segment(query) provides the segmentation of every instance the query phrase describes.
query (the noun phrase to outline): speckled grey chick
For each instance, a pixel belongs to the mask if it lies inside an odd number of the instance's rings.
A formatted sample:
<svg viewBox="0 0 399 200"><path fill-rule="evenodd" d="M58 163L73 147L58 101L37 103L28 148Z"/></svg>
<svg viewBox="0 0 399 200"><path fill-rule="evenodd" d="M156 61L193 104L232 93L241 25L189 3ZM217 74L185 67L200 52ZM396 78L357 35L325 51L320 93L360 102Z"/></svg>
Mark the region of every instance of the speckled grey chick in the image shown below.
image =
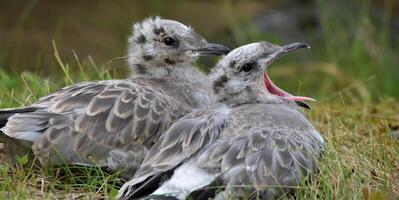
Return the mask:
<svg viewBox="0 0 399 200"><path fill-rule="evenodd" d="M34 154L43 162L50 160L56 164L67 163L88 165L95 164L107 166L114 170L130 168L130 173L141 162L148 148L159 139L159 135L163 132L177 119L196 108L204 106L209 103L208 91L210 86L204 74L194 67L193 62L203 55L220 55L229 53L229 49L222 45L209 43L191 28L176 21L155 17L146 19L140 23L134 24L132 35L129 39L129 49L128 62L133 73L129 79L83 82L64 88L59 91L42 98L37 102L24 108L0 110L0 120L5 126L0 130L9 137L31 142Z"/></svg>
<svg viewBox="0 0 399 200"><path fill-rule="evenodd" d="M300 110L298 106L309 107L303 102L312 98L294 96L277 87L267 75L266 69L273 61L286 53L296 49L310 47L302 43L280 46L265 42L260 42L239 47L231 52L219 62L212 73L213 87L215 95L219 102L214 107L193 112L176 121L161 137L161 138L150 150L142 165L133 178L122 187L119 194L119 199L133 199L138 197L147 196L143 199L185 199L190 195L198 194L205 195L201 190L220 188L215 197L217 199L239 199L243 197L273 199L293 190L304 177L317 171L317 159L322 150L324 143L323 138ZM203 196L199 199L207 199L209 196ZM148 192L149 187L155 189ZM162 182L156 180L166 180Z"/></svg>

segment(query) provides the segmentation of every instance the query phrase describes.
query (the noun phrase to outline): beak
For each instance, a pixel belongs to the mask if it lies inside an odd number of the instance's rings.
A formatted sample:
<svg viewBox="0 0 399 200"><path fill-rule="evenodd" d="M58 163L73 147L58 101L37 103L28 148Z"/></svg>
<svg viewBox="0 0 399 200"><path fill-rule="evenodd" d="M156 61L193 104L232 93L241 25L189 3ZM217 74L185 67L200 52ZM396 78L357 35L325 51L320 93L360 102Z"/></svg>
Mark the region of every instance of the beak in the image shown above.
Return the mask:
<svg viewBox="0 0 399 200"><path fill-rule="evenodd" d="M208 43L207 42L206 46L196 51L202 56L213 55L224 55L228 54L231 50L231 49L225 46L220 44Z"/></svg>
<svg viewBox="0 0 399 200"><path fill-rule="evenodd" d="M290 44L282 46L283 50L281 54L280 52L280 56L281 56L291 51L293 51L297 49L306 48L310 49L310 45L309 45L305 43L292 43L294 44ZM303 101L295 101L295 102L297 105L306 109L311 109L310 105Z"/></svg>
<svg viewBox="0 0 399 200"><path fill-rule="evenodd" d="M311 107L311 106L305 102L303 101L295 101L295 102L297 105L306 109L309 109L310 111Z"/></svg>
<svg viewBox="0 0 399 200"><path fill-rule="evenodd" d="M308 44L304 43L292 43L294 44L290 44L282 46L275 51L275 52L270 54L266 60L267 60L267 64L269 64L271 63L277 59L281 57L289 52L299 49L304 48L310 48L310 46Z"/></svg>
<svg viewBox="0 0 399 200"><path fill-rule="evenodd" d="M299 106L307 109L311 109L310 105L305 102L305 100L307 100L316 101L313 99L308 97L296 96L292 95L276 86L271 80L266 71L263 78L263 82L264 86L270 93L283 98L289 99L293 101ZM272 52L267 54L266 56L267 56L262 62L266 62L265 68L274 61L276 60L287 53L298 49L305 48L309 48L311 47L307 44L303 43L292 43L294 44L290 44L282 46L276 46L276 48Z"/></svg>

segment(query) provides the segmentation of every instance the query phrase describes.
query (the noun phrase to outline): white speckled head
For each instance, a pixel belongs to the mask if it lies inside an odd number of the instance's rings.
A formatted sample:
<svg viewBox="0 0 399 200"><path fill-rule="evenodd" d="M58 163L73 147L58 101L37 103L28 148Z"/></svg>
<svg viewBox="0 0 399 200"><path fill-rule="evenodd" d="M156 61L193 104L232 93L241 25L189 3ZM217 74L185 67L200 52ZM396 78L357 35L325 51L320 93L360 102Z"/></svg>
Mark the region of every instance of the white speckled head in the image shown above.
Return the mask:
<svg viewBox="0 0 399 200"><path fill-rule="evenodd" d="M219 77L223 75L227 77L230 80L241 80L245 82L249 83L258 79L261 77L265 70L266 64L265 60L271 54L280 51L281 47L268 42L260 42L256 43L253 43L241 46L233 50L217 63L217 65L211 75Z"/></svg>
<svg viewBox="0 0 399 200"><path fill-rule="evenodd" d="M290 94L277 87L269 78L266 71L267 66L283 55L294 50L302 48L309 48L309 45L302 43L297 43L281 46L266 42L259 42L257 43L248 44L235 49L218 62L211 75L211 79L214 81L213 88L216 96L221 100L235 101L234 99L240 102L244 102L249 99L253 98L260 93L270 98L268 99L285 99L297 101L310 100L314 100L306 97L298 97Z"/></svg>
<svg viewBox="0 0 399 200"><path fill-rule="evenodd" d="M208 43L205 39L197 34L192 28L174 20L161 19L160 17L152 17L133 25L133 31L131 36L129 39L129 51L128 60L130 67L136 71L136 73L144 73L152 67L161 67L171 65L175 65L187 63L191 63L197 59L200 55L218 55L227 54L230 50L226 47L222 45Z"/></svg>

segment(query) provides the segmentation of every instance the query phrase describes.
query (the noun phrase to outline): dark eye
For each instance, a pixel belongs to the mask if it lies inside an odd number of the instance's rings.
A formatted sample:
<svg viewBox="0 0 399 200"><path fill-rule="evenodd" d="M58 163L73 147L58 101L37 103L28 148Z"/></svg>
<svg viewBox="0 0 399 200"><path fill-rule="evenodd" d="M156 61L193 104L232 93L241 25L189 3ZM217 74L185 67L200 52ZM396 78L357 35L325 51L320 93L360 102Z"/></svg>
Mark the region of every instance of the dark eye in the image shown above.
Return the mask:
<svg viewBox="0 0 399 200"><path fill-rule="evenodd" d="M169 46L173 45L175 42L175 40L174 39L170 37L165 37L167 38L164 38L162 42L166 45Z"/></svg>
<svg viewBox="0 0 399 200"><path fill-rule="evenodd" d="M254 64L252 63L247 63L245 64L241 67L241 69L242 71L247 72L251 71L253 68Z"/></svg>

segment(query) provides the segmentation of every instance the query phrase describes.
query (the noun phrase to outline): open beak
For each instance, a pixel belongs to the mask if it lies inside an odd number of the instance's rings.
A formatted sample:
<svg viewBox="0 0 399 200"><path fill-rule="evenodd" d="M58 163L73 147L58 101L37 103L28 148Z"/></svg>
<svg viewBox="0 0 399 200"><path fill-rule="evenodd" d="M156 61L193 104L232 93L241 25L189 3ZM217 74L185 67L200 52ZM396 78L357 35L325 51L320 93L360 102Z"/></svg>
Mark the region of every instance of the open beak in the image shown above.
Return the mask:
<svg viewBox="0 0 399 200"><path fill-rule="evenodd" d="M274 95L278 96L282 98L293 100L297 105L307 109L308 109L312 108L304 101L310 100L311 101L315 101L313 98L301 96L295 96L283 90L275 85L272 81L268 75L266 70L263 79L264 88L270 93ZM280 47L276 49L276 51L270 54L269 53L266 59L265 58L266 66L270 64L274 61L287 53L298 49L305 48L309 48L311 47L307 44L303 43L292 43L294 44L285 45Z"/></svg>
<svg viewBox="0 0 399 200"><path fill-rule="evenodd" d="M213 55L224 55L228 54L231 50L231 49L225 46L220 44L208 43L204 47L196 51L202 56Z"/></svg>

